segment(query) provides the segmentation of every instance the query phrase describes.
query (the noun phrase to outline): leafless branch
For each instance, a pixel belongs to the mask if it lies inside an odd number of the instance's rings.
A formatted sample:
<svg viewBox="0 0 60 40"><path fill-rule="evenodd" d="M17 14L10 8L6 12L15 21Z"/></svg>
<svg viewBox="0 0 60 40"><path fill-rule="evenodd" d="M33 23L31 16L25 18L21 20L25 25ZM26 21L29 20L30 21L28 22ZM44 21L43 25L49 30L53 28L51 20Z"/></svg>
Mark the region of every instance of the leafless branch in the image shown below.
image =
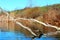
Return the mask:
<svg viewBox="0 0 60 40"><path fill-rule="evenodd" d="M30 33L34 35L37 36L31 29L25 26L19 22L16 21L13 17L9 15L9 13L5 11L2 11L9 17L10 17L11 21L13 21L17 24L26 29L30 32L32 32Z"/></svg>
<svg viewBox="0 0 60 40"><path fill-rule="evenodd" d="M30 20L34 22L37 22L45 26L46 27L50 27L54 28L58 30L60 30L60 27L54 26L47 23L47 24L41 21L39 21L35 19L30 19L22 18L18 18L14 20L20 20L18 19L23 20Z"/></svg>
<svg viewBox="0 0 60 40"><path fill-rule="evenodd" d="M10 16L8 12L4 11L3 12L8 16L6 17L10 17L10 20L15 22L17 24L26 29L30 32L32 32L30 33L36 36L37 36L31 29L25 26L21 23L15 20L20 20L18 19L23 20L30 20L34 22L37 22L45 26L45 27L49 27L56 28L54 29L60 30L60 28L56 26L51 25L47 23L47 24L43 22L39 21L35 19L32 19L20 18L15 19L11 16ZM49 35L52 34L52 33L48 33ZM45 33L44 35L46 35ZM53 34L54 34L55 33L53 33ZM59 32L60 32L60 31L59 31Z"/></svg>

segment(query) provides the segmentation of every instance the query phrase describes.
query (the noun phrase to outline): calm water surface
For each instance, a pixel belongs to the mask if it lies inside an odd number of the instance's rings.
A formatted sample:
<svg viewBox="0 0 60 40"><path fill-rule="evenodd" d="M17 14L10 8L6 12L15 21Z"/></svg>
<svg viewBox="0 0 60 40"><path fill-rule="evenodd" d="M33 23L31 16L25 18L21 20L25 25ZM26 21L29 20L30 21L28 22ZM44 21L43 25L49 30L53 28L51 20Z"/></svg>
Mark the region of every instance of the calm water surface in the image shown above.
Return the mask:
<svg viewBox="0 0 60 40"><path fill-rule="evenodd" d="M20 33L16 32L18 33L12 32L0 32L0 40L30 40L32 39L28 37L28 39L24 34ZM59 40L57 38L51 37L43 37L39 38L35 38L35 40Z"/></svg>

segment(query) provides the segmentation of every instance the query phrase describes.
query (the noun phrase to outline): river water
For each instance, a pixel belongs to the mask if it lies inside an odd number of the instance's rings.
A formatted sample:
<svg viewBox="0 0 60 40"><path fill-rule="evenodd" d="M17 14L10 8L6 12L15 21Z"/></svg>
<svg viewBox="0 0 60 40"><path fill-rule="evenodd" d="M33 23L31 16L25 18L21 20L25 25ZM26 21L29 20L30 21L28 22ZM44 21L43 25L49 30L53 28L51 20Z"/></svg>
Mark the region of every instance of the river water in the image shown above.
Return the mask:
<svg viewBox="0 0 60 40"><path fill-rule="evenodd" d="M12 32L0 32L0 40L31 40L31 38L25 36L24 34L20 33L16 32L18 33ZM58 40L58 38L50 37L43 37L39 38L35 38L35 40Z"/></svg>

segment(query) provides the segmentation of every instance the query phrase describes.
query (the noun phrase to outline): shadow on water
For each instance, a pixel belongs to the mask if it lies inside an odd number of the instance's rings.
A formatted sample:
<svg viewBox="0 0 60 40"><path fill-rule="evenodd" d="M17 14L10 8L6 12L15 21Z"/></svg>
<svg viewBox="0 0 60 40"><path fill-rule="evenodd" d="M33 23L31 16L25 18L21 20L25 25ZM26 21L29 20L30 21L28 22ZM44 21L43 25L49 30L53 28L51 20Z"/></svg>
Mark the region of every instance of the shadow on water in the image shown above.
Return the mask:
<svg viewBox="0 0 60 40"><path fill-rule="evenodd" d="M0 40L31 40L31 38L27 37L23 34L18 32L17 33L15 32L0 32ZM40 38L36 38L33 40L59 40L59 38L49 37L43 37L43 36Z"/></svg>

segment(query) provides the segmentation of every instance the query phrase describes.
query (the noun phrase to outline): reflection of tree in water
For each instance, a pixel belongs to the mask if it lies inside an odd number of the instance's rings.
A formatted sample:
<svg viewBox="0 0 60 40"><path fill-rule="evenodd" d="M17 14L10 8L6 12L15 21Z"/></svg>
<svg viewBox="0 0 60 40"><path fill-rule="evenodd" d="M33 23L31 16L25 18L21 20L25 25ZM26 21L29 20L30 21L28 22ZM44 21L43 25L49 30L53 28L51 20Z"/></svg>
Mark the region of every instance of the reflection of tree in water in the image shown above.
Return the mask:
<svg viewBox="0 0 60 40"><path fill-rule="evenodd" d="M53 15L50 14L51 12L49 14L47 14L47 16L43 16L48 18L45 18L46 20L44 20L44 22L54 25L56 24L57 27L59 24L60 21L59 20L55 20L60 17L59 16L56 17L56 14L54 10ZM30 25L30 23L28 23L29 25L28 26L30 26L31 29L31 28L33 33L37 34L37 36L34 35L34 37L33 38L41 36L43 34L42 31L40 30L41 27L39 27L40 25L39 26L36 26L36 25L32 26L34 23L32 22L32 25ZM48 28L46 29L47 31L46 32L48 31L49 32L50 31L51 32L51 31L57 31L52 29L50 30L50 28ZM26 22L28 22L27 20L24 24L26 24L27 25L27 23ZM36 18L35 16L33 18ZM17 23L20 23L20 22L17 22ZM21 26L21 24L19 24ZM58 22L56 23L56 22ZM44 27L45 28L45 26ZM37 27L35 28L35 27ZM42 29L42 30L44 30ZM39 13L38 13L39 14ZM44 19L44 18L43 18ZM30 19L29 19L30 20ZM33 20L34 21L34 20ZM40 22L40 21L39 21ZM41 23L40 23L41 24ZM25 27L25 26L24 26ZM47 29L48 29L48 30ZM45 30L44 31L45 31Z"/></svg>

